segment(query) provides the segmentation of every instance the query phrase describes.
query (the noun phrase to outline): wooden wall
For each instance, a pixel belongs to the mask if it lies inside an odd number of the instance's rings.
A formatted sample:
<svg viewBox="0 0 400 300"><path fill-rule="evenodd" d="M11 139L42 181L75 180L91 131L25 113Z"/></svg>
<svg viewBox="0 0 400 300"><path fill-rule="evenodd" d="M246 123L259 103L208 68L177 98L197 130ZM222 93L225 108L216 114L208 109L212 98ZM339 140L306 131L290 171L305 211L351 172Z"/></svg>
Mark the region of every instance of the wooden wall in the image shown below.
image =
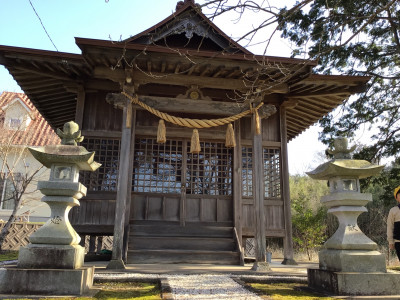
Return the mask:
<svg viewBox="0 0 400 300"><path fill-rule="evenodd" d="M81 199L81 207L72 209L71 222L80 232L98 232L102 230L106 233L111 233L114 222L116 192L108 192L96 191ZM118 137L121 131L122 113L121 109L116 109L105 101L106 93L88 93L85 99L82 129L86 136L111 137ZM180 221L182 212L179 197L168 195L143 195L133 194L132 207L130 214L131 219L142 220ZM188 221L205 222L233 222L233 198L226 199L208 198L204 196L187 195L185 217ZM282 197L264 198L266 234L270 237L281 237L285 236L284 207ZM279 112L262 121L262 134L263 146L280 150L280 125ZM241 223L243 236L254 236L254 200L250 197L241 196ZM155 137L159 119L145 111L137 111L136 135ZM242 118L240 124L241 146L251 147L252 136L251 129L251 118ZM225 136L225 125L212 129L200 130L200 139L208 139L223 140ZM178 127L167 123L167 138L172 136L189 139L192 133L191 129Z"/></svg>
<svg viewBox="0 0 400 300"><path fill-rule="evenodd" d="M82 130L91 131L100 131L121 132L122 118L122 109L116 109L110 104L105 101L106 96L107 92L99 92L97 93L90 93L86 94L84 109L83 118Z"/></svg>
<svg viewBox="0 0 400 300"><path fill-rule="evenodd" d="M264 200L266 236L269 237L281 237L285 236L284 208L283 197L265 198ZM278 112L268 118L262 120L262 134L263 146L267 148L280 149L280 123L279 114ZM254 236L254 198L242 196L242 217L241 215L242 232L243 236ZM240 127L242 143L242 146L251 146L252 135L251 130L251 118L245 118L240 121Z"/></svg>
<svg viewBox="0 0 400 300"><path fill-rule="evenodd" d="M104 235L112 235L113 231L115 216L115 193L111 192L99 192L101 193L90 192L87 196L80 200L80 206L74 207L70 213L70 222L79 234Z"/></svg>

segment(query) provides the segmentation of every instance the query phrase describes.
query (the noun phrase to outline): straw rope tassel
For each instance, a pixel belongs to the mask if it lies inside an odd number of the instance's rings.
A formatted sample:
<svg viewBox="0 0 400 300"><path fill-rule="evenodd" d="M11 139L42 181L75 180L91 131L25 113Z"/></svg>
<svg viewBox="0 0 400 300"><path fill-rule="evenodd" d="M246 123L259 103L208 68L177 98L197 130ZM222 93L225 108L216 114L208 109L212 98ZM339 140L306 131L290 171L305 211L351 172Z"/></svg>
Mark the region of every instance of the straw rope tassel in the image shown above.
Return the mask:
<svg viewBox="0 0 400 300"><path fill-rule="evenodd" d="M235 147L236 145L235 137L233 128L232 124L228 124L226 133L226 137L225 146L228 148Z"/></svg>
<svg viewBox="0 0 400 300"><path fill-rule="evenodd" d="M255 119L256 125L255 123L256 129L255 127L256 131L256 135L260 135L261 133L261 129L260 118L258 113L258 109L255 109Z"/></svg>
<svg viewBox="0 0 400 300"><path fill-rule="evenodd" d="M159 122L157 134L157 143L165 144L164 143L166 142L166 129L164 120L160 119Z"/></svg>
<svg viewBox="0 0 400 300"><path fill-rule="evenodd" d="M193 131L191 141L190 153L196 154L200 152L201 150L199 138L199 134L197 129L193 129Z"/></svg>

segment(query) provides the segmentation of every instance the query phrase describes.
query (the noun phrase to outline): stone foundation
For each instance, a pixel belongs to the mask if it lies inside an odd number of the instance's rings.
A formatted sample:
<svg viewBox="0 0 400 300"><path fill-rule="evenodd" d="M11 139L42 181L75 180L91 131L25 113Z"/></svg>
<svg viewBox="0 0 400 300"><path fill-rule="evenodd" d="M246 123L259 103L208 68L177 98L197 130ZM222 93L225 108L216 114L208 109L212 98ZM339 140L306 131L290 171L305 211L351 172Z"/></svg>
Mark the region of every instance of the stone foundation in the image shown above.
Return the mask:
<svg viewBox="0 0 400 300"><path fill-rule="evenodd" d="M386 273L385 256L378 251L358 250L344 250L328 249L324 249L319 252L319 266L321 270L328 270L338 272L353 272L362 273L381 272Z"/></svg>
<svg viewBox="0 0 400 300"><path fill-rule="evenodd" d="M77 269L82 267L84 262L84 248L79 245L58 245L36 244L29 244L26 246L20 248L18 260L18 268L51 269Z"/></svg>
<svg viewBox="0 0 400 300"><path fill-rule="evenodd" d="M25 295L81 295L87 293L93 285L94 267L84 267L79 269L32 269L8 268L0 269L0 294Z"/></svg>
<svg viewBox="0 0 400 300"><path fill-rule="evenodd" d="M338 272L315 269L308 269L308 285L310 287L323 292L328 292L337 295L400 295L400 273L381 273L377 272L373 273L345 272Z"/></svg>

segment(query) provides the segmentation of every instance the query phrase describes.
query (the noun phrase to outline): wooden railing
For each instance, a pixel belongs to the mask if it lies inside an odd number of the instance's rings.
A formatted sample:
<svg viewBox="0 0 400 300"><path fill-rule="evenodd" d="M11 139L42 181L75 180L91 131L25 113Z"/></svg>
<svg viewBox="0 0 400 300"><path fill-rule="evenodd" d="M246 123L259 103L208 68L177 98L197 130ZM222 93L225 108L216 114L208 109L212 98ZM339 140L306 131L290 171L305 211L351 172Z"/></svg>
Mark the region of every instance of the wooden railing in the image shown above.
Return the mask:
<svg viewBox="0 0 400 300"><path fill-rule="evenodd" d="M240 242L237 232L236 227L232 228L234 229L234 236L237 248L239 250L240 254L240 265L244 266L244 250Z"/></svg>

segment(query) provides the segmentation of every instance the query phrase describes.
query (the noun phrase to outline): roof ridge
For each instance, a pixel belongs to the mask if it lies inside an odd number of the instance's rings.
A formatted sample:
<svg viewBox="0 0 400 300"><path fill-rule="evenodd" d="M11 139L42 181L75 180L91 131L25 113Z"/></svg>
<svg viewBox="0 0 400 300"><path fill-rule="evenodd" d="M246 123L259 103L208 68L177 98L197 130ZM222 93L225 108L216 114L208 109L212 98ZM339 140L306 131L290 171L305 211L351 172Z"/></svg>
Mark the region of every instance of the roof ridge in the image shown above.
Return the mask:
<svg viewBox="0 0 400 300"><path fill-rule="evenodd" d="M229 47L236 48L245 54L249 54L253 55L253 53L251 52L228 36L228 35L217 26L206 16L202 13L200 5L195 3L193 0L185 0L183 1L179 1L176 6L176 11L161 21L147 29L137 34L117 43L124 44L125 45L134 41L145 35L157 30L169 22L171 22L176 18L183 13L188 10L193 10L203 20L212 28L215 33L219 35L228 42Z"/></svg>

